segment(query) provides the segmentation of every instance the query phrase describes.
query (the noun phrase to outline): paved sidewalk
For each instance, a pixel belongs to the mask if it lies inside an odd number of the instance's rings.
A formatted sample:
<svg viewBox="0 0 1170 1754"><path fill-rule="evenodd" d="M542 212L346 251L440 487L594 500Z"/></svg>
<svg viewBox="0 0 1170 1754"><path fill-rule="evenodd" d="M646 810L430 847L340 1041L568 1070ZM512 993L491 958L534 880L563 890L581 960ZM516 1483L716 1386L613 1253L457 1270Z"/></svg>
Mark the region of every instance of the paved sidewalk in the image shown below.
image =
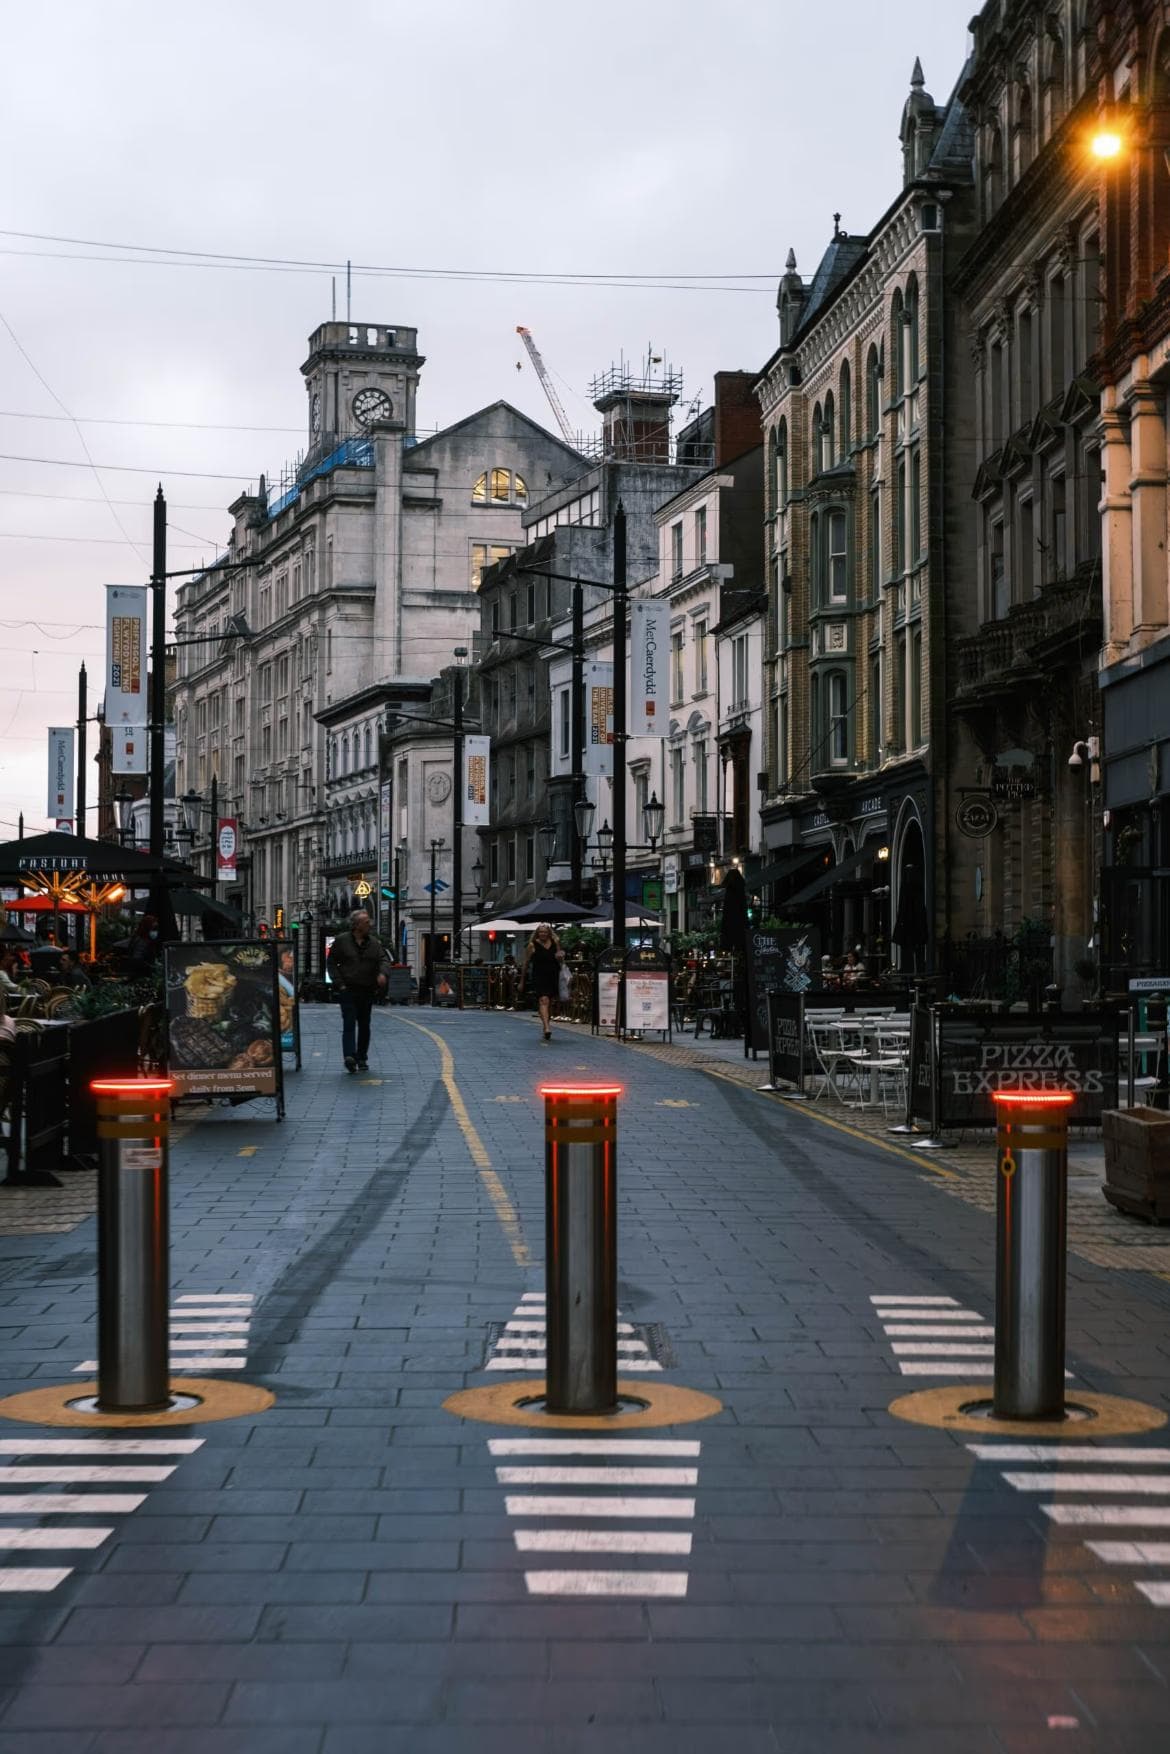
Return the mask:
<svg viewBox="0 0 1170 1754"><path fill-rule="evenodd" d="M701 1069L693 1045L667 1059L560 1028L547 1049L524 1017L420 1012L378 1014L370 1078L340 1071L333 1013L305 1012L306 1071L289 1079L289 1120L278 1127L261 1107L211 1111L181 1138L174 1155L174 1355L276 1391L268 1413L147 1436L0 1427L0 1754L712 1754L1029 1754L1056 1741L1071 1754L1150 1754L1170 1728L1170 1435L1017 1450L898 1422L887 1407L908 1388L986 1377L993 1275L991 1223L931 1169ZM620 1077L620 1291L626 1357L652 1375L718 1396L725 1410L709 1422L603 1440L462 1423L441 1407L452 1390L517 1375L542 1341L543 1151L537 1081L550 1073ZM94 1351L93 1220L66 1235L0 1239L0 1390L68 1380ZM1070 1260L1069 1361L1076 1385L1169 1406L1168 1284L1154 1274L1103 1269L1080 1253Z"/></svg>

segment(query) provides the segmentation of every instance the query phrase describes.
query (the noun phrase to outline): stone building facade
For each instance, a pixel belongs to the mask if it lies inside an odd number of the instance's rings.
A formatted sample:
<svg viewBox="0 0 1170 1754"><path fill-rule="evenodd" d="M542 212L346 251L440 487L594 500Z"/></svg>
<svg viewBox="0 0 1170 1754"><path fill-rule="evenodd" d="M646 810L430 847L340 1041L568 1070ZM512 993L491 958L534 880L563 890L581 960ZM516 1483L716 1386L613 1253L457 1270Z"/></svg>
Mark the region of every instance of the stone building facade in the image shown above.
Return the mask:
<svg viewBox="0 0 1170 1754"><path fill-rule="evenodd" d="M379 781L376 750L387 704L370 693L392 681L394 698L419 699L459 645L470 645L481 614L478 588L483 569L520 543L524 509L582 470L579 454L503 401L419 442L414 411L422 364L414 328L330 322L315 330L304 366L309 448L277 491L241 495L232 506L230 543L215 568L179 588L176 609L176 635L208 643L181 647L172 703L178 736L179 790L206 794L215 773L223 814L239 816L253 912L270 923L278 905L288 917L341 891L376 842ZM225 899L246 900L244 882ZM242 615L248 638L232 637Z"/></svg>
<svg viewBox="0 0 1170 1754"><path fill-rule="evenodd" d="M851 238L838 227L810 283L802 280L791 253L778 296L781 342L757 382L767 450L765 552L770 620L765 684L769 715L761 822L767 861L759 875L772 912L807 918L831 955L860 943L875 970L893 961L932 965L934 942L890 946L902 902L925 899L928 916L945 920L947 907L945 634L948 602L963 595L971 521L952 485L970 474L969 433L956 319L945 292L946 269L972 238L970 117L960 97L936 107L917 64L902 120L903 187L869 235Z"/></svg>
<svg viewBox="0 0 1170 1754"><path fill-rule="evenodd" d="M1082 990L1077 968L1093 956L1096 933L1094 879L1097 822L1083 771L1068 765L1074 745L1089 734L1096 715L1096 658L1101 639L1101 437L1096 366L1101 324L1098 172L1087 141L1097 104L1093 45L1082 0L1055 0L1044 7L988 1L973 22L973 50L959 91L976 124L977 240L951 278L952 293L964 305L974 374L976 579L972 593L952 598L948 682L956 723L950 770L951 805L958 827L950 896L951 968L958 985L1017 997L1053 979L1068 992ZM1003 987L1003 959L1014 958L1015 976Z"/></svg>

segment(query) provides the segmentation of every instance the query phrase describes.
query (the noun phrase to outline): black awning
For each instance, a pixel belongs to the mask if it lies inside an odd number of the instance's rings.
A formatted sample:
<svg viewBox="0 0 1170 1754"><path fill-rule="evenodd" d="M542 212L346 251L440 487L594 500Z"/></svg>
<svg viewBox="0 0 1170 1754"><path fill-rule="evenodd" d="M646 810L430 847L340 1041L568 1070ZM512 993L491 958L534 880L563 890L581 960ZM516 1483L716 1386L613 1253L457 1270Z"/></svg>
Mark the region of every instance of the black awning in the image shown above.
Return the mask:
<svg viewBox="0 0 1170 1754"><path fill-rule="evenodd" d="M784 903L785 908L804 904L835 884L841 879L874 857L875 848L871 845L867 845L827 871L795 895L786 899Z"/></svg>
<svg viewBox="0 0 1170 1754"><path fill-rule="evenodd" d="M196 915L221 919L234 929L241 929L244 922L238 910L226 903L214 900L193 890L179 889L171 892L171 903L177 915L188 916Z"/></svg>
<svg viewBox="0 0 1170 1754"><path fill-rule="evenodd" d="M775 882L792 875L805 864L823 856L829 849L828 842L820 845L803 847L792 850L784 857L767 866L752 876L753 886Z"/></svg>

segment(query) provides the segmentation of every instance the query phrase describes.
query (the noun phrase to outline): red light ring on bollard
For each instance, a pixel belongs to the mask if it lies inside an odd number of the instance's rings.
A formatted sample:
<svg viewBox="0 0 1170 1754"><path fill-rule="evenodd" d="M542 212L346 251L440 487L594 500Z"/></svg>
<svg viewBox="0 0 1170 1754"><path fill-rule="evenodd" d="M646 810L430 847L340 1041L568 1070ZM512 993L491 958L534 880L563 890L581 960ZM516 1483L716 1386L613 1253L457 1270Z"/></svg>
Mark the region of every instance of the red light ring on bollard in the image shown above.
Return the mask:
<svg viewBox="0 0 1170 1754"><path fill-rule="evenodd" d="M539 1094L547 1098L576 1098L585 1099L597 1097L615 1098L624 1094L624 1087L614 1084L608 1085L543 1085L539 1087Z"/></svg>
<svg viewBox="0 0 1170 1754"><path fill-rule="evenodd" d="M990 1093L998 1109L997 1145L1002 1152L1011 1153L1013 1149L1062 1150L1067 1146L1067 1110L1074 1102L1077 1093L1065 1090L1011 1090Z"/></svg>
<svg viewBox="0 0 1170 1754"><path fill-rule="evenodd" d="M1007 1106L1042 1106L1065 1107L1070 1106L1075 1100L1076 1092L1062 1090L1002 1090L991 1094L992 1101Z"/></svg>
<svg viewBox="0 0 1170 1754"><path fill-rule="evenodd" d="M94 1096L123 1097L137 1098L141 1096L158 1097L173 1094L175 1087L172 1079L115 1079L103 1078L91 1081L89 1088Z"/></svg>

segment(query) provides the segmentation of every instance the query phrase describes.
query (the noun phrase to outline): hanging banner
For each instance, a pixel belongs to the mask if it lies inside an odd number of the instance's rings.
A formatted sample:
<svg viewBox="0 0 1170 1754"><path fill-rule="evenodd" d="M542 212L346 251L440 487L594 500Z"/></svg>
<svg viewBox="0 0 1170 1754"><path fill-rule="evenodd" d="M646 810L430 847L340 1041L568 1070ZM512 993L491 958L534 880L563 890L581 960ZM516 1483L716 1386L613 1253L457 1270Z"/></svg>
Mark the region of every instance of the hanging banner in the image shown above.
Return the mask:
<svg viewBox="0 0 1170 1754"><path fill-rule="evenodd" d="M216 851L216 878L218 882L235 882L237 878L238 818L220 818L217 824Z"/></svg>
<svg viewBox="0 0 1170 1754"><path fill-rule="evenodd" d="M110 727L111 747L111 770L114 775L145 775L148 770L149 732L145 725L133 725L119 724Z"/></svg>
<svg viewBox="0 0 1170 1754"><path fill-rule="evenodd" d="M628 705L628 730L631 735L664 737L668 729L667 667L670 632L670 604L660 599L635 599L631 604L630 683Z"/></svg>
<svg viewBox="0 0 1170 1754"><path fill-rule="evenodd" d="M147 625L148 587L107 586L107 658L105 704L105 721L110 726L125 725L146 726L148 718L146 663L148 650Z"/></svg>
<svg viewBox="0 0 1170 1754"><path fill-rule="evenodd" d="M384 779L380 786L379 819L379 870L381 885L389 885L391 880L392 793L392 782Z"/></svg>
<svg viewBox="0 0 1170 1754"><path fill-rule="evenodd" d="M469 827L488 827L490 822L489 776L490 772L490 737L478 735L469 735L464 738L463 762L464 766L463 782L464 790L464 824Z"/></svg>
<svg viewBox="0 0 1170 1754"><path fill-rule="evenodd" d="M48 730L48 774L46 815L53 820L72 816L74 801L74 749L75 733L73 727L56 727Z"/></svg>
<svg viewBox="0 0 1170 1754"><path fill-rule="evenodd" d="M585 735L584 770L587 775L600 776L612 772L613 714L613 663L587 663L584 667L585 709Z"/></svg>

